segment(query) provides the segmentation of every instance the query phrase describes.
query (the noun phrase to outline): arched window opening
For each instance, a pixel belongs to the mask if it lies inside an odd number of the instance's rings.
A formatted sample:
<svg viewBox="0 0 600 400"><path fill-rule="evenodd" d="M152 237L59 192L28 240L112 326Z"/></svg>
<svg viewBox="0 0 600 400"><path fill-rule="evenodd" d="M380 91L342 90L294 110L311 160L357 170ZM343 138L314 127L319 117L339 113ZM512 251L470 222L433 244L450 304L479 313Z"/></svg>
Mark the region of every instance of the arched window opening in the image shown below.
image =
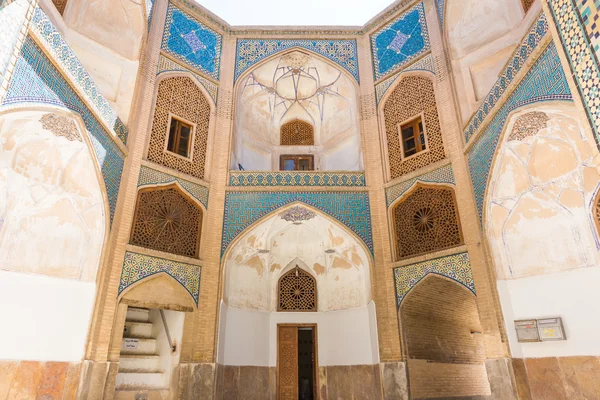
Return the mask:
<svg viewBox="0 0 600 400"><path fill-rule="evenodd" d="M281 145L292 146L303 146L314 145L314 128L308 123L297 119L289 122L282 125L280 131L281 141Z"/></svg>
<svg viewBox="0 0 600 400"><path fill-rule="evenodd" d="M194 258L198 257L202 220L203 216L202 210L175 187L171 186L166 188L140 190L138 196L130 243L132 244L156 250Z"/></svg>
<svg viewBox="0 0 600 400"><path fill-rule="evenodd" d="M451 188L438 188L419 186L403 200L395 206L392 213L395 233L397 260L441 250L461 245L463 241L454 193Z"/></svg>
<svg viewBox="0 0 600 400"><path fill-rule="evenodd" d="M305 272L297 266L281 277L278 284L278 311L317 311L317 300L316 281L311 275Z"/></svg>

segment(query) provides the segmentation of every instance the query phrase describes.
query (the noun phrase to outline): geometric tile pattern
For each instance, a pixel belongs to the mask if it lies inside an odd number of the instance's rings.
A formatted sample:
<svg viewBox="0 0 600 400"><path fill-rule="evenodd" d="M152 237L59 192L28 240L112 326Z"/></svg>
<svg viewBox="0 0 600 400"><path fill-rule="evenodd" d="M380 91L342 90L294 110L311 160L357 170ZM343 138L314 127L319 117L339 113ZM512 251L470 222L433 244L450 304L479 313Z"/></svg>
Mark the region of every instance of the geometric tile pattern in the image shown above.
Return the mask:
<svg viewBox="0 0 600 400"><path fill-rule="evenodd" d="M400 307L402 301L415 286L424 278L430 274L435 274L449 278L461 284L470 290L474 295L476 293L469 256L467 252L426 261L406 266L400 267L394 269L394 276L397 301L397 306Z"/></svg>
<svg viewBox="0 0 600 400"><path fill-rule="evenodd" d="M488 125L484 128L469 151L468 157L470 174L475 194L476 202L480 218L482 218L483 203L492 161L501 135L509 115L513 111L525 105L545 101L559 100L566 101L572 100L571 93L554 43L550 43L515 89L495 115Z"/></svg>
<svg viewBox="0 0 600 400"><path fill-rule="evenodd" d="M169 3L161 48L166 53L217 80L219 79L221 50L222 44L222 35L203 24L186 12L176 7Z"/></svg>
<svg viewBox="0 0 600 400"><path fill-rule="evenodd" d="M0 85L2 82L2 78L14 51L15 46L20 35L23 24L26 23L26 17L29 6L29 0L20 0L12 2L10 7L7 7L0 12ZM7 4L3 4L5 7Z"/></svg>
<svg viewBox="0 0 600 400"><path fill-rule="evenodd" d="M196 265L184 263L127 251L125 254L118 292L118 296L128 287L141 280L151 276L162 272L168 274L184 287L190 294L198 306L201 275L201 267Z"/></svg>
<svg viewBox="0 0 600 400"><path fill-rule="evenodd" d="M249 172L231 171L229 185L237 187L254 187L295 186L300 186L309 187L313 186L326 187L366 187L365 174L360 172L256 172Z"/></svg>
<svg viewBox="0 0 600 400"><path fill-rule="evenodd" d="M379 104L384 95L393 84L400 76L403 73L411 71L427 71L435 74L435 67L433 55L429 54L426 56L411 64L402 70L388 78L382 81L375 86L377 104Z"/></svg>
<svg viewBox="0 0 600 400"><path fill-rule="evenodd" d="M227 192L225 200L225 210L222 243L222 255L231 242L249 226L261 218L288 204L295 202L304 203L323 212L343 224L356 234L366 245L373 252L370 210L368 193L344 192Z"/></svg>
<svg viewBox="0 0 600 400"><path fill-rule="evenodd" d="M74 111L80 115L89 133L95 155L105 183L109 203L111 223L114 214L124 161L124 155L113 139L113 135L104 129L103 125L96 119L95 115L86 105L31 37L27 36L24 42L9 85L7 93L2 105L41 104L51 104Z"/></svg>
<svg viewBox="0 0 600 400"><path fill-rule="evenodd" d="M548 4L559 33L563 47L569 61L571 72L576 81L578 89L586 109L588 119L595 135L596 142L600 144L600 70L597 51L599 30L597 24L599 2L579 1L577 7L574 1L568 0L551 0Z"/></svg>
<svg viewBox="0 0 600 400"><path fill-rule="evenodd" d="M430 49L429 37L425 17L425 12L423 3L421 2L399 16L391 22L380 29L371 36L371 44L375 79L376 81L390 73L395 72Z"/></svg>
<svg viewBox="0 0 600 400"><path fill-rule="evenodd" d="M446 0L436 0L436 6L440 22L440 26L443 32L444 26L445 10L445 6Z"/></svg>
<svg viewBox="0 0 600 400"><path fill-rule="evenodd" d="M534 50L548 31L548 23L544 13L542 12L530 30L514 53L513 57L502 72L499 78L490 91L479 108L473 115L465 129L464 135L467 143L476 134L486 118L500 99L528 59Z"/></svg>
<svg viewBox="0 0 600 400"><path fill-rule="evenodd" d="M208 206L208 202L209 188L189 181L145 166L141 166L138 182L138 187L149 185L164 184L173 182L177 182L193 197L207 208Z"/></svg>
<svg viewBox="0 0 600 400"><path fill-rule="evenodd" d="M386 189L386 200L388 207L410 189L416 182L431 183L438 183L455 184L455 179L452 167L450 164L425 174L397 184Z"/></svg>
<svg viewBox="0 0 600 400"><path fill-rule="evenodd" d="M157 75L162 74L160 73L177 71L184 72L188 73L194 76L198 81L206 90L216 105L217 101L218 91L218 86L211 81L194 72L178 63L163 55L160 54L157 69Z"/></svg>
<svg viewBox="0 0 600 400"><path fill-rule="evenodd" d="M150 27L153 13L154 0L145 0L145 8L147 19L147 26L148 32L150 31Z"/></svg>
<svg viewBox="0 0 600 400"><path fill-rule="evenodd" d="M356 40L324 40L292 39L238 39L236 52L235 81L247 70L252 66L269 57L279 52L296 47L303 48L325 57L344 68L359 82L357 47Z"/></svg>
<svg viewBox="0 0 600 400"><path fill-rule="evenodd" d="M108 127L112 128L116 135L124 143L126 143L128 133L125 126L112 108L74 53L44 12L39 7L35 9L32 21L31 30L35 32L37 38L44 42L44 46L55 62L59 64L67 76L72 85L76 86L99 116L105 122Z"/></svg>

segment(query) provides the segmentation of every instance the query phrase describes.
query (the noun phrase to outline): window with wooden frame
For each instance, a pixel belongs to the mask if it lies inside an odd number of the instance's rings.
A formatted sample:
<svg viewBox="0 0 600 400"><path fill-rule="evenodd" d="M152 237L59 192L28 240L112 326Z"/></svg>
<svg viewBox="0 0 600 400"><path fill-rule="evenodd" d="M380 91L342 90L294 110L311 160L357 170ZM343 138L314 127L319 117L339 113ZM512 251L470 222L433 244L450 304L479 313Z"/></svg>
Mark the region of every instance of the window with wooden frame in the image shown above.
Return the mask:
<svg viewBox="0 0 600 400"><path fill-rule="evenodd" d="M167 150L183 157L190 158L192 140L193 138L193 126L175 117L171 117L171 119L167 144Z"/></svg>
<svg viewBox="0 0 600 400"><path fill-rule="evenodd" d="M316 280L308 273L300 269L297 264L296 267L285 274L279 279L278 286L278 311L304 311L313 312L317 311L317 295Z"/></svg>
<svg viewBox="0 0 600 400"><path fill-rule="evenodd" d="M403 124L399 125L400 140L402 145L402 150L403 158L406 158L426 150L426 137L422 117L419 116Z"/></svg>
<svg viewBox="0 0 600 400"><path fill-rule="evenodd" d="M314 156L310 155L280 155L280 170L285 171L310 171L314 170Z"/></svg>

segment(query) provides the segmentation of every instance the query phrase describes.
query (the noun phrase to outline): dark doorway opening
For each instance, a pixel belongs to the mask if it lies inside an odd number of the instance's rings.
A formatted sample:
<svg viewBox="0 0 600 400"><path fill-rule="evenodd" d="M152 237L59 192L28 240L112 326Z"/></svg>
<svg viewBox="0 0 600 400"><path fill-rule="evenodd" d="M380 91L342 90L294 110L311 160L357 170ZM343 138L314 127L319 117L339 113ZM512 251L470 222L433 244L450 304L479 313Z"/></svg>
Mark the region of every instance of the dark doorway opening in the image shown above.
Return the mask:
<svg viewBox="0 0 600 400"><path fill-rule="evenodd" d="M299 328L298 333L298 376L299 400L314 400L314 345L313 330L311 326L306 328Z"/></svg>
<svg viewBox="0 0 600 400"><path fill-rule="evenodd" d="M317 392L318 382L317 331L316 324L278 324L278 359L277 372L278 400L318 400Z"/></svg>

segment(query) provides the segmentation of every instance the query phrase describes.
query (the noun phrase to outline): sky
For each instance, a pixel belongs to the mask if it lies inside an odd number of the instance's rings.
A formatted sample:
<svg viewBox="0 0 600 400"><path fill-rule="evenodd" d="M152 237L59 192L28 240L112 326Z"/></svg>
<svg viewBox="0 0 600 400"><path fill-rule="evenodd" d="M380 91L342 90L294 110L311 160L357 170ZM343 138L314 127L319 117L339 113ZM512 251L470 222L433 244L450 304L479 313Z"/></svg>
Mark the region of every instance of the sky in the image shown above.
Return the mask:
<svg viewBox="0 0 600 400"><path fill-rule="evenodd" d="M331 25L362 26L385 8L394 2L393 0L297 0L291 1L287 0L195 0L200 4L208 9L231 25Z"/></svg>

